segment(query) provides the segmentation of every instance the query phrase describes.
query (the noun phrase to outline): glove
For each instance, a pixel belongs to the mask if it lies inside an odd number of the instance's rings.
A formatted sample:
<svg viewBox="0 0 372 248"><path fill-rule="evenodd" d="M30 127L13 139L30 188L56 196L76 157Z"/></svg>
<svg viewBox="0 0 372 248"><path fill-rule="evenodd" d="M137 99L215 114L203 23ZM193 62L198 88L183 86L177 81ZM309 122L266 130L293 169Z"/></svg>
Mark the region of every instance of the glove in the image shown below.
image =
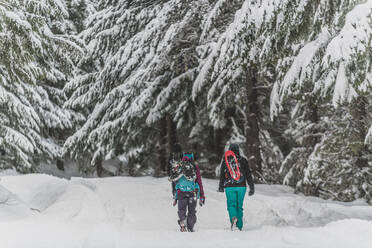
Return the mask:
<svg viewBox="0 0 372 248"><path fill-rule="evenodd" d="M172 205L175 206L177 205L177 199L174 199Z"/></svg>
<svg viewBox="0 0 372 248"><path fill-rule="evenodd" d="M218 190L218 192L224 192L224 188L220 187Z"/></svg>
<svg viewBox="0 0 372 248"><path fill-rule="evenodd" d="M250 189L249 194L248 192L249 196L252 196L254 193L254 189Z"/></svg>
<svg viewBox="0 0 372 248"><path fill-rule="evenodd" d="M203 196L204 197L200 197L199 201L199 205L202 207L205 203L205 197Z"/></svg>

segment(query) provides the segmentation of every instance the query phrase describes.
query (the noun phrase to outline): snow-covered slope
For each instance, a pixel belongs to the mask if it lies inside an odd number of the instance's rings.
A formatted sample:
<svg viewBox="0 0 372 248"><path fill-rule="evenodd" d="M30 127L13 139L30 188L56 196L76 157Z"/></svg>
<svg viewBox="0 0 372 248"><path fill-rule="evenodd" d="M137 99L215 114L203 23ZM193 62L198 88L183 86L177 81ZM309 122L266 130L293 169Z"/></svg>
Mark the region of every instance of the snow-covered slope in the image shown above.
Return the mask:
<svg viewBox="0 0 372 248"><path fill-rule="evenodd" d="M22 176L2 176L0 182L0 220L1 248L9 248L36 247L40 248L63 247L105 248L124 247L266 247L338 247L347 247L370 248L372 243L372 207L360 202L356 202L348 204L321 200L316 198L294 195L289 188L282 186L257 185L257 192L253 197L245 198L245 226L243 232L230 232L229 227L224 195L216 192L217 180L204 180L207 199L206 206L198 209L197 233L180 233L176 224L177 210L171 206L170 185L166 179L121 177L100 179L90 179L74 178L67 180L45 175L34 174Z"/></svg>

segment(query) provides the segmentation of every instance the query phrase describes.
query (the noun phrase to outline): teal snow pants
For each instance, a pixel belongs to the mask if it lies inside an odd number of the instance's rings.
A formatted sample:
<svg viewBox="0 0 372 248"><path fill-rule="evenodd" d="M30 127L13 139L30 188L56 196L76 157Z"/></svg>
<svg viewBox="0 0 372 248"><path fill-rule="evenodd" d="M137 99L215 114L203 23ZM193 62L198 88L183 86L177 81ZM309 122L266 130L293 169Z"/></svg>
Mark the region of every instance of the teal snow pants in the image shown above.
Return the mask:
<svg viewBox="0 0 372 248"><path fill-rule="evenodd" d="M231 222L233 217L235 217L238 219L237 223L237 227L242 230L243 224L243 204L246 191L246 187L226 187L225 190L227 201L227 209L229 214L230 222Z"/></svg>

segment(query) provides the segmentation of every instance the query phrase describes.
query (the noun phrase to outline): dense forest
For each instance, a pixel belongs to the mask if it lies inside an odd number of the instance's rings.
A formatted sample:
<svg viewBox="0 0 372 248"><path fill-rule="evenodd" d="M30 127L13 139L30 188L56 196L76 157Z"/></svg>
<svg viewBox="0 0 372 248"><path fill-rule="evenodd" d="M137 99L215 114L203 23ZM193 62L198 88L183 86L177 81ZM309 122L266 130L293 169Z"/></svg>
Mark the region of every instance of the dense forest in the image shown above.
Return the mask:
<svg viewBox="0 0 372 248"><path fill-rule="evenodd" d="M178 142L183 150L194 152L204 177L215 177L225 148L232 142L239 144L248 161L257 183L284 183L305 194L346 201L362 198L371 203L372 197L372 0L83 0L0 0L0 168L15 168L21 173L38 172L42 162L63 170L66 160L73 160L82 175L138 175L166 176L168 158ZM119 166L114 172L105 168L105 162L117 159Z"/></svg>

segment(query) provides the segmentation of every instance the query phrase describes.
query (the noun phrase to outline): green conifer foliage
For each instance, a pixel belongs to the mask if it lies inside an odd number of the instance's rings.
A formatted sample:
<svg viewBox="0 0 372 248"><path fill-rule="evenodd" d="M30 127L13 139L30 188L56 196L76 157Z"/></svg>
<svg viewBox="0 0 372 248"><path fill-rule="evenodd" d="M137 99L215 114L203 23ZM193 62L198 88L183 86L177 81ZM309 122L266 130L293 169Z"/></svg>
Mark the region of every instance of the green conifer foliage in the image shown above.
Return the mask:
<svg viewBox="0 0 372 248"><path fill-rule="evenodd" d="M138 151L135 156L145 158L140 160L143 167L151 163L151 158L157 153L156 148L165 144L159 144L162 120L168 116L175 122L179 123L184 120L186 115L192 114L192 105L190 99L192 84L198 64L196 48L200 26L200 12L205 3L196 3L192 1L163 1L141 2L123 1L113 2L107 1L100 3L97 14L93 15L87 23L87 28L80 34L87 44L88 54L81 62L81 71L77 77L66 85L66 91L71 96L65 106L74 109L82 109L88 116L88 120L77 133L68 139L65 145L65 150L78 160L81 155L90 157L89 162L86 166L99 167L99 162L124 152L131 158L134 151ZM84 67L88 61L91 65L87 71ZM138 156L138 152L143 155Z"/></svg>
<svg viewBox="0 0 372 248"><path fill-rule="evenodd" d="M370 174L367 161L370 155L369 147L364 144L370 123L366 106L370 100L364 96L370 96L371 84L370 76L371 72L370 62L371 46L370 41L372 37L371 26L372 1L339 1L337 5L332 1L313 1L311 5L315 6L316 12L309 12L314 18L311 22L317 25L302 37L306 41L299 44L291 43L297 48L292 55L281 62L285 69L274 86L272 97L272 110L288 108L292 111L290 128L286 131L294 138L295 146L285 160L280 171L284 178L285 182L308 194L313 194L346 201L362 198L370 201ZM354 116L359 116L353 122Z"/></svg>
<svg viewBox="0 0 372 248"><path fill-rule="evenodd" d="M63 131L73 128L74 119L80 116L61 108L65 96L61 90L70 75L73 64L73 56L69 56L70 52L79 48L67 36L54 34L53 30L58 29L62 32L64 27L63 21L67 13L60 1L21 1L5 0L0 3L0 114L1 118L0 125L0 149L2 153L0 163L2 167L15 167L21 171L35 170L38 163L43 160L52 161L61 157L61 142L63 145Z"/></svg>

